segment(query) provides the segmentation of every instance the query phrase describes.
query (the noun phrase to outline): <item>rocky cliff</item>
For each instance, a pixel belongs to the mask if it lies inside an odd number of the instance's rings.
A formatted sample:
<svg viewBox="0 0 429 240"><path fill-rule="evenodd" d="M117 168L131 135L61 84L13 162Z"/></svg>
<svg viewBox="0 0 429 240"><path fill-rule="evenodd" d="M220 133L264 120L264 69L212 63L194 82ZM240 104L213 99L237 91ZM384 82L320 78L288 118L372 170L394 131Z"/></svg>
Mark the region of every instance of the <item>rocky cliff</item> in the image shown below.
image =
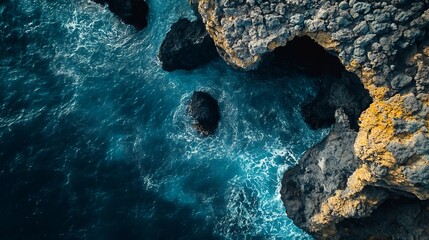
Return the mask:
<svg viewBox="0 0 429 240"><path fill-rule="evenodd" d="M198 4L198 10L222 57L232 66L246 70L256 68L266 55L300 36L309 36L327 51L337 57L347 70L357 75L374 101L359 117L359 131L354 134L344 127L335 126L325 142L308 151L300 161L299 166L286 171L282 192L287 212L296 224L320 238L353 238L357 239L379 236L368 230L367 235L359 235L357 231L363 234L363 219L381 226L389 225L389 219L400 219L395 213L408 213L405 209L415 209L415 220L409 219L397 225L407 230L407 236L419 239L429 232L428 222L420 220L428 216L429 180L429 0L354 1L293 0L191 0L194 5ZM385 229L386 237L397 239L405 239L392 229ZM327 166L351 164L343 169L339 166L334 170ZM319 194L314 203L309 204L315 194ZM338 170L341 181L333 177ZM383 213L391 218L379 218ZM348 139L336 139L336 135ZM324 185L315 181L327 181ZM338 134L338 130L348 134ZM333 145L338 150L332 151Z"/></svg>

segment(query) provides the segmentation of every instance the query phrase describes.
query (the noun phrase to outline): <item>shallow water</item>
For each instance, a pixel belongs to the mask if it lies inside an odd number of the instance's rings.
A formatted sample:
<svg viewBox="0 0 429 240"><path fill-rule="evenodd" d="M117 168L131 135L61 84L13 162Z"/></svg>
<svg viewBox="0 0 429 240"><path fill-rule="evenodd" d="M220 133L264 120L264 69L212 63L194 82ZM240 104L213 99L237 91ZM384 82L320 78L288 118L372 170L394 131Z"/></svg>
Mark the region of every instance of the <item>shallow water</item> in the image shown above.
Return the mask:
<svg viewBox="0 0 429 240"><path fill-rule="evenodd" d="M311 239L287 218L279 196L280 183L283 172L295 164L303 152L326 135L326 131L312 131L305 125L299 112L299 105L314 95L313 80L296 74L279 74L265 71L245 72L235 70L219 59L193 71L163 72L156 56L161 42L169 28L179 17L194 18L186 0L150 0L149 27L140 32L124 24L104 7L88 1L42 0L2 0L0 4L0 32L2 36L0 43L0 189L4 192L0 198L0 233L2 239L210 239ZM191 126L191 120L186 113L186 105L194 89L207 91L219 100L222 118L218 130L213 137L201 138Z"/></svg>

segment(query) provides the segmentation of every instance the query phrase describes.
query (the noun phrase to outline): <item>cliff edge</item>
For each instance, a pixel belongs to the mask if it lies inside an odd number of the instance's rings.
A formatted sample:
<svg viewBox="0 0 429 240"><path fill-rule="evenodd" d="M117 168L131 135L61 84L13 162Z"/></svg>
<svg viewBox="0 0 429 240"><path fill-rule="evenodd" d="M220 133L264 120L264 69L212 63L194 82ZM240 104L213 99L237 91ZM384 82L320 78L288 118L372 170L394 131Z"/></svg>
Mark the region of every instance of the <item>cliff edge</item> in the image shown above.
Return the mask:
<svg viewBox="0 0 429 240"><path fill-rule="evenodd" d="M354 134L342 127L348 137L341 143L334 143L331 136L326 139L325 147L331 144L343 150L332 153L321 146L309 150L300 161L298 166L287 171L283 182L282 195L288 214L297 225L319 238L373 237L369 231L367 235L354 235L359 229L359 219L366 219L370 222L384 226L376 217L382 208L386 215L393 212L408 212L391 206L416 206L419 211L414 220L398 225L406 228L411 224L420 224L417 228L408 230L408 237L428 236L429 229L427 221L421 221L429 210L427 202L429 196L429 0L354 1L266 0L190 0L198 10L222 57L232 66L246 70L257 68L264 56L298 36L309 36L330 53L338 57L347 70L357 75L374 101L359 117L359 130ZM316 163L324 162L325 166L346 162L351 165L339 175L343 182L335 182L333 177L313 178L325 170ZM304 186L313 183L311 179L327 181L325 185L311 188ZM317 191L324 193L312 204L306 204ZM394 232L385 231L389 238L403 239ZM334 135L339 128L337 123L329 134ZM292 201L302 202L302 206L290 205ZM303 181L288 182L295 178Z"/></svg>

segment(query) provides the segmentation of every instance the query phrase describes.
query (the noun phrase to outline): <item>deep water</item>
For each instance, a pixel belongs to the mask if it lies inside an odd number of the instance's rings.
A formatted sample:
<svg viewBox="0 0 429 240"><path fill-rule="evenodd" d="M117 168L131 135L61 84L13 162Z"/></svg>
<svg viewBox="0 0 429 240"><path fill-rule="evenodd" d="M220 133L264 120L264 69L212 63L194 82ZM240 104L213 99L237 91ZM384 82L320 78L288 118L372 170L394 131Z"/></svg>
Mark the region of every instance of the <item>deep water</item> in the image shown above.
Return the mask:
<svg viewBox="0 0 429 240"><path fill-rule="evenodd" d="M149 27L138 33L133 27L124 24L104 7L88 1L42 0L0 0L0 191L0 239L288 239L311 239L287 218L279 193L281 176L286 169L295 164L303 152L322 138L327 131L312 131L304 124L298 106L314 95L313 80L296 74L279 74L273 71L243 72L233 69L220 59L193 71L163 72L156 56L163 38L171 25L180 17L194 18L186 0L150 0ZM194 89L207 91L219 100L222 117L218 130L213 137L201 138L191 126L191 120L186 113L186 105Z"/></svg>

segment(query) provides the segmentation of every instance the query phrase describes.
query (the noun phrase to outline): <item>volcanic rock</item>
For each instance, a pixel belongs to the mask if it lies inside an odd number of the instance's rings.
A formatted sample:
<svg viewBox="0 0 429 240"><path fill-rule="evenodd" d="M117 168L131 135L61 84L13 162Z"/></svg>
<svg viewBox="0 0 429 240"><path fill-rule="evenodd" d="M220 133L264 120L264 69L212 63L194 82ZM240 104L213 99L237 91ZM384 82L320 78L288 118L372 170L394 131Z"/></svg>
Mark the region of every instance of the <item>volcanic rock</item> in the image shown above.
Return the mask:
<svg viewBox="0 0 429 240"><path fill-rule="evenodd" d="M217 128L220 119L220 115L219 108L217 100L213 98L210 94L200 91L195 91L192 96L188 108L188 113L193 117L195 121L194 126L201 134L205 136L213 134Z"/></svg>
<svg viewBox="0 0 429 240"><path fill-rule="evenodd" d="M204 64L209 62L218 56L216 48L213 41L206 31L206 30L200 18L192 22L187 19L182 18L172 25L171 29L167 34L161 46L158 57L162 63L162 68L167 71L172 71L178 69L190 70Z"/></svg>

